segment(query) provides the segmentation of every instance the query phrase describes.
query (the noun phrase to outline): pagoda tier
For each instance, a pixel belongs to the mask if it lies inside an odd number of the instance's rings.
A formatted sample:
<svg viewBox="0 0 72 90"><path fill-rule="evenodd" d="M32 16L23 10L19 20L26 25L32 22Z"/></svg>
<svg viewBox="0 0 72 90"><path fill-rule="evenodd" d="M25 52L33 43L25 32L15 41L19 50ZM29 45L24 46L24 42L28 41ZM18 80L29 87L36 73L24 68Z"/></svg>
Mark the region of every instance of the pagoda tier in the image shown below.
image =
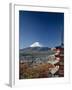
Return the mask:
<svg viewBox="0 0 72 90"><path fill-rule="evenodd" d="M55 56L55 58L59 58L59 62L55 64L55 66L58 65L59 66L59 70L54 74L59 76L57 77L64 77L64 48L60 47L58 48L57 46L56 51L58 52Z"/></svg>

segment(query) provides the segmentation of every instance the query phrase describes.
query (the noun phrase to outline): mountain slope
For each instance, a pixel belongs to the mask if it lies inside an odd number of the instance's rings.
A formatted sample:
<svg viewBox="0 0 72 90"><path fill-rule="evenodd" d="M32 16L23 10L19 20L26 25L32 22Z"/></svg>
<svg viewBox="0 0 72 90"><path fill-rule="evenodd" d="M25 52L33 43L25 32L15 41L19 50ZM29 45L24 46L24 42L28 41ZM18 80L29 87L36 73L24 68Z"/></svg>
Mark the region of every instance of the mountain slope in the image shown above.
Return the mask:
<svg viewBox="0 0 72 90"><path fill-rule="evenodd" d="M46 47L26 47L28 48L20 49L20 52L44 52L50 50L50 48Z"/></svg>

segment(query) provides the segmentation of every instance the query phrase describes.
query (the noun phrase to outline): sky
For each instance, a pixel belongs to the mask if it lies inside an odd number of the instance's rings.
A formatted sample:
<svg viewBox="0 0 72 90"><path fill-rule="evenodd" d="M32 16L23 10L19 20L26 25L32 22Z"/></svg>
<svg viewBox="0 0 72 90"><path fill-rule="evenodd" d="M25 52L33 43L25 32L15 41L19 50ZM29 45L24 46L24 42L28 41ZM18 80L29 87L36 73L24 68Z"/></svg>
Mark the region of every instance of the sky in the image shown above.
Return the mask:
<svg viewBox="0 0 72 90"><path fill-rule="evenodd" d="M45 47L49 47L51 48L57 46L61 44L61 34L64 36L62 33L64 32L64 13L52 12L46 12L30 11L19 11L19 47L20 49L28 47L32 44L36 42L38 42Z"/></svg>

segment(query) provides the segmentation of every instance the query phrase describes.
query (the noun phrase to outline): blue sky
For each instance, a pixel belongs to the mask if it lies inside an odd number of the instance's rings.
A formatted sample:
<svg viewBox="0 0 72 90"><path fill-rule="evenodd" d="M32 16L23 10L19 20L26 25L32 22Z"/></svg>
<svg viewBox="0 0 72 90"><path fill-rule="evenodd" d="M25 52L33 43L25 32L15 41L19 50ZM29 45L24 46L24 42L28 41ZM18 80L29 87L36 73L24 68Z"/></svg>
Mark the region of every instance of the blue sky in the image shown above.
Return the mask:
<svg viewBox="0 0 72 90"><path fill-rule="evenodd" d="M20 49L23 48L28 47L35 42L40 42L40 44L41 44L45 47L54 47L60 45L61 41L61 33L65 32L64 31L64 13L47 12L43 12L31 11L19 11L19 41Z"/></svg>

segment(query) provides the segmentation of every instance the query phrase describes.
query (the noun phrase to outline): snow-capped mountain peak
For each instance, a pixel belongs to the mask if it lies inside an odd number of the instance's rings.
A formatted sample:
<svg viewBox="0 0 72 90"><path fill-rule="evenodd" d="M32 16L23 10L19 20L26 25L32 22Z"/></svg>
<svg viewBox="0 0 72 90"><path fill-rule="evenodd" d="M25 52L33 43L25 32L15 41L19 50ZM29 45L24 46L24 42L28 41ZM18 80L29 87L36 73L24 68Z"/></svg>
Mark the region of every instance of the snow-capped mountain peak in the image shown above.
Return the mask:
<svg viewBox="0 0 72 90"><path fill-rule="evenodd" d="M31 45L29 46L32 47L42 47L42 45L38 42L36 42Z"/></svg>

